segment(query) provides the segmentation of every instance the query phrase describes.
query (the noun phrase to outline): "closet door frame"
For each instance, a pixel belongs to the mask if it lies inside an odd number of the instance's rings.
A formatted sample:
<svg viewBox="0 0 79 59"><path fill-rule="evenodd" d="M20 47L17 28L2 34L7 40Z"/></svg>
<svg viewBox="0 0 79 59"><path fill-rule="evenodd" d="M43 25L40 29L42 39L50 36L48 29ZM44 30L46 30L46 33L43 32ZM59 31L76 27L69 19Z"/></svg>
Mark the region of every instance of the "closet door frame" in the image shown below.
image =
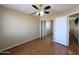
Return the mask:
<svg viewBox="0 0 79 59"><path fill-rule="evenodd" d="M46 21L44 20L45 21L41 21L41 38L44 38L45 37L46 29L44 28L46 28L45 24L46 26Z"/></svg>

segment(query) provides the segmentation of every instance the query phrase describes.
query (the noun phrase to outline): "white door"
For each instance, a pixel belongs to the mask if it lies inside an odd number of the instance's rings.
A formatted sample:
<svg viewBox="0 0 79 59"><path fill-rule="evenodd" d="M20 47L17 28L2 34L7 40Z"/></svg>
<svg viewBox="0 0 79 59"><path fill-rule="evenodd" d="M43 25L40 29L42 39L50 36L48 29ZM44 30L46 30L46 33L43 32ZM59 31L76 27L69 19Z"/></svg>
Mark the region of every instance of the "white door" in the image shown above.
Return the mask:
<svg viewBox="0 0 79 59"><path fill-rule="evenodd" d="M68 23L67 16L62 16L64 17L57 17L54 21L54 40L53 38L54 41L63 45L68 46L68 40L69 42L68 33L68 29L67 31L68 27Z"/></svg>

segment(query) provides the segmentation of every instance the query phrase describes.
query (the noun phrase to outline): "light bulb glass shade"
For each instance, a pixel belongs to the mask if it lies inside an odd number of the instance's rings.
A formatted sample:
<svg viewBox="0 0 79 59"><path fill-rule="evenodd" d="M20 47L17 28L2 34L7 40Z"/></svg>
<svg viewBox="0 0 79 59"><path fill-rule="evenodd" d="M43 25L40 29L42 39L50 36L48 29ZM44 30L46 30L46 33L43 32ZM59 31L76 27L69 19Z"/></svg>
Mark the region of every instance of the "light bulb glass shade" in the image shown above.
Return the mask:
<svg viewBox="0 0 79 59"><path fill-rule="evenodd" d="M40 17L41 16L45 15L44 14L44 11L41 11L36 13L36 16L37 14L38 16L40 12Z"/></svg>
<svg viewBox="0 0 79 59"><path fill-rule="evenodd" d="M40 12L35 13L38 15L39 13Z"/></svg>
<svg viewBox="0 0 79 59"><path fill-rule="evenodd" d="M44 15L44 11L40 11L40 16L43 16Z"/></svg>

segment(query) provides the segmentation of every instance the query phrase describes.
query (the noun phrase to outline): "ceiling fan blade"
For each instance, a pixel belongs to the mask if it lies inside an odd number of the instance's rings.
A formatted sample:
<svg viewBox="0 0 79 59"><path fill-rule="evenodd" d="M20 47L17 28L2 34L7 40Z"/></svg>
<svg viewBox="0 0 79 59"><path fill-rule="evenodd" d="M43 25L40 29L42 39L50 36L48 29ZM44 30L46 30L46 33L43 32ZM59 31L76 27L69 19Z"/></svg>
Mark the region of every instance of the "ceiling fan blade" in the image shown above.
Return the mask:
<svg viewBox="0 0 79 59"><path fill-rule="evenodd" d="M44 12L44 13L49 14L51 12L45 11Z"/></svg>
<svg viewBox="0 0 79 59"><path fill-rule="evenodd" d="M32 5L32 8L33 6L36 10L37 9L39 8L35 5Z"/></svg>
<svg viewBox="0 0 79 59"><path fill-rule="evenodd" d="M52 8L49 6L47 6L43 9L46 10Z"/></svg>
<svg viewBox="0 0 79 59"><path fill-rule="evenodd" d="M38 13L36 12L32 13L30 14L32 15Z"/></svg>

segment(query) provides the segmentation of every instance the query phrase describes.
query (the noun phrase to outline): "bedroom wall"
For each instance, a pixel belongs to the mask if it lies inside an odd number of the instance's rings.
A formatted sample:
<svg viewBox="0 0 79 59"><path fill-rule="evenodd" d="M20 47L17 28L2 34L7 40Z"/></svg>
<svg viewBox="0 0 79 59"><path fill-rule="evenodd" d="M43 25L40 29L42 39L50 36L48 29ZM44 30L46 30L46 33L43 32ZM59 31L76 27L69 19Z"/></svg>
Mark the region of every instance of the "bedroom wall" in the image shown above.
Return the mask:
<svg viewBox="0 0 79 59"><path fill-rule="evenodd" d="M50 15L45 15L40 17L41 22L42 21L47 20L54 20L55 19L55 15L54 15L48 14Z"/></svg>
<svg viewBox="0 0 79 59"><path fill-rule="evenodd" d="M0 50L5 50L6 49L17 45L23 43L34 39L40 37L40 29L39 31L40 25L40 19L38 17L29 15L15 10L6 8L4 7L0 7L0 16L1 14L0 22L1 20L0 26L0 30L1 28L0 33L1 34L0 37L1 35L0 40Z"/></svg>
<svg viewBox="0 0 79 59"><path fill-rule="evenodd" d="M54 35L53 38L54 36L53 41L54 41L63 45L68 46L68 34L67 36L68 32L67 30L68 30L67 24L68 26L67 21L67 16L63 16L61 17L57 17L54 21L54 25L53 23L54 27L53 31L54 29L53 34Z"/></svg>

